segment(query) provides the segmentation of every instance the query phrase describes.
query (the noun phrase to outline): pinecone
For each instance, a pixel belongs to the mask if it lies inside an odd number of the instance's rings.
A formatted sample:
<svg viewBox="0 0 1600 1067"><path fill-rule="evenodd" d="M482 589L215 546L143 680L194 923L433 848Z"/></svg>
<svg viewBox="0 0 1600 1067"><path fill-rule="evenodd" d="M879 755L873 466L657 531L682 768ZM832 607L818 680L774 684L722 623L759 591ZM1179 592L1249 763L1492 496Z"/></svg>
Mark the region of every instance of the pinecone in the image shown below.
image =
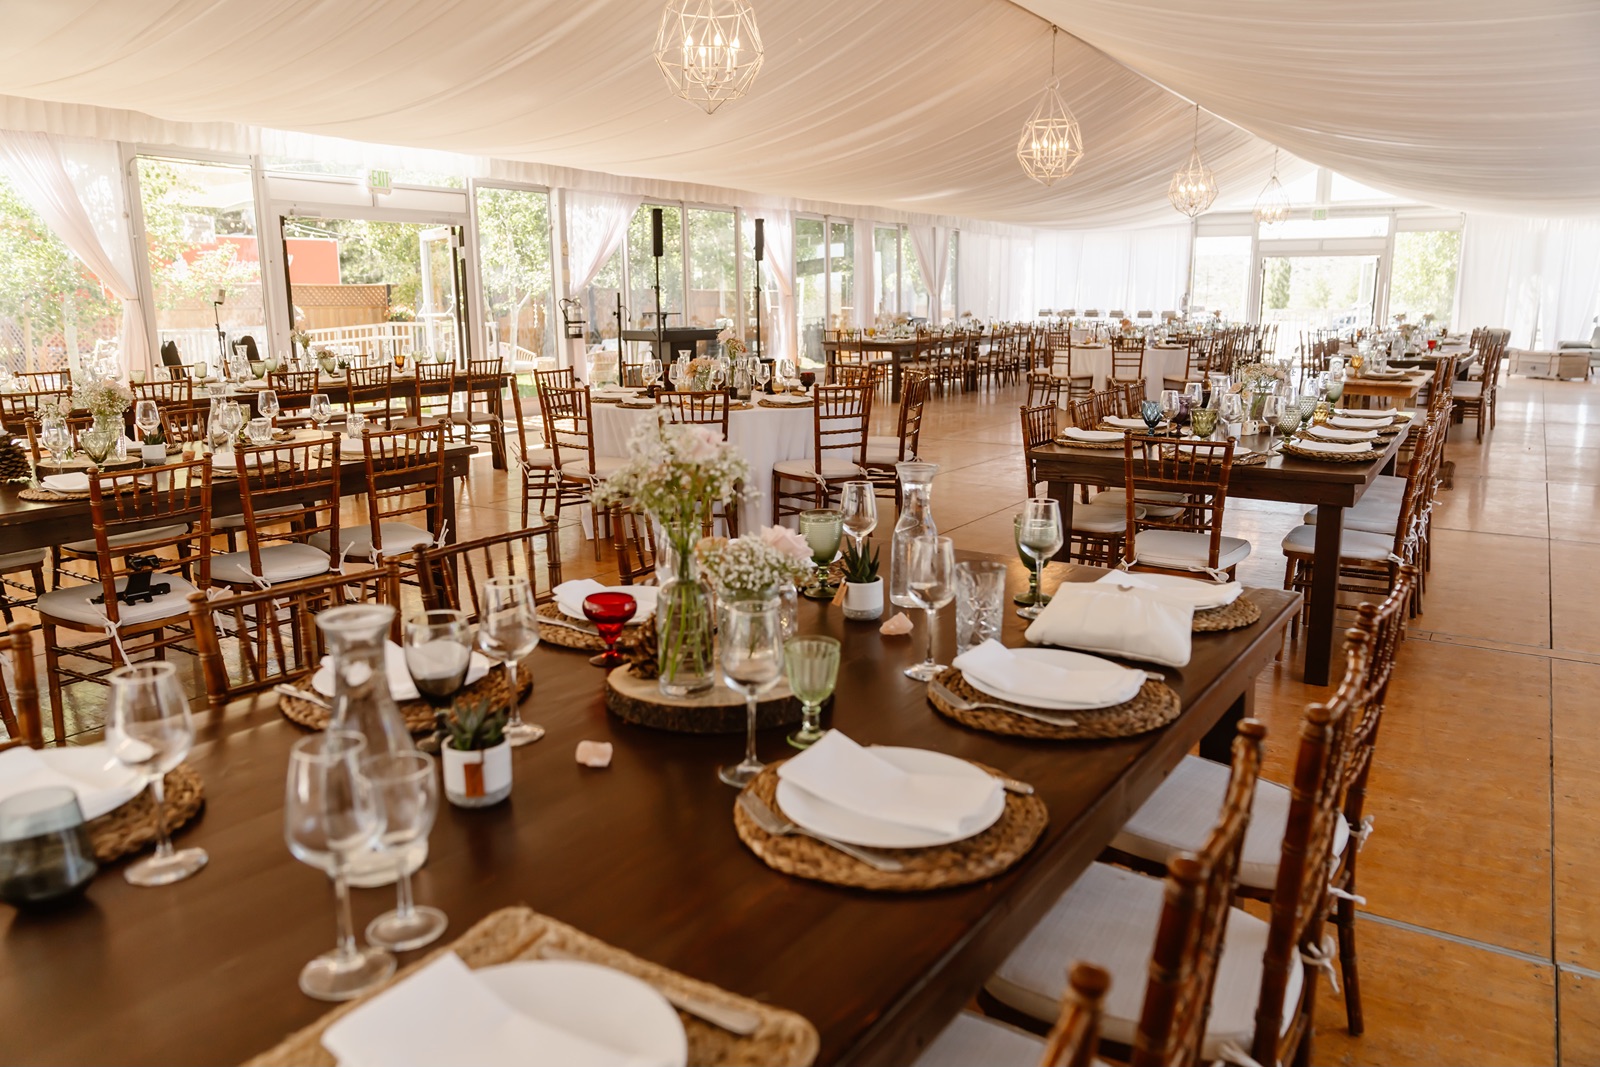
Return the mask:
<svg viewBox="0 0 1600 1067"><path fill-rule="evenodd" d="M25 482L31 480L32 472L28 454L24 448L13 442L0 440L0 482Z"/></svg>
<svg viewBox="0 0 1600 1067"><path fill-rule="evenodd" d="M620 650L630 663L635 675L642 678L651 679L658 677L659 668L658 657L658 636L655 619L651 614L642 624L631 628L619 641Z"/></svg>

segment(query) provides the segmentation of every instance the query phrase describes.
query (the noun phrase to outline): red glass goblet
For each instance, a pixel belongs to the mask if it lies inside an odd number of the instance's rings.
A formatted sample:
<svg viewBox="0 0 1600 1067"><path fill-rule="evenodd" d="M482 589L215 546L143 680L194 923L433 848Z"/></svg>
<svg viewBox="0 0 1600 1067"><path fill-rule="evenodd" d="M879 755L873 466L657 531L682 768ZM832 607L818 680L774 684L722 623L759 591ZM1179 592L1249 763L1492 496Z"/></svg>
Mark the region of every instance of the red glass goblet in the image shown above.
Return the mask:
<svg viewBox="0 0 1600 1067"><path fill-rule="evenodd" d="M595 626L607 646L606 651L591 658L591 664L609 669L622 665L625 661L624 657L616 651L615 645L625 625L635 616L637 605L635 598L626 593L608 591L589 595L583 602L583 613Z"/></svg>
<svg viewBox="0 0 1600 1067"><path fill-rule="evenodd" d="M1431 338L1427 340L1427 347L1430 352L1436 350L1438 346L1438 340Z"/></svg>

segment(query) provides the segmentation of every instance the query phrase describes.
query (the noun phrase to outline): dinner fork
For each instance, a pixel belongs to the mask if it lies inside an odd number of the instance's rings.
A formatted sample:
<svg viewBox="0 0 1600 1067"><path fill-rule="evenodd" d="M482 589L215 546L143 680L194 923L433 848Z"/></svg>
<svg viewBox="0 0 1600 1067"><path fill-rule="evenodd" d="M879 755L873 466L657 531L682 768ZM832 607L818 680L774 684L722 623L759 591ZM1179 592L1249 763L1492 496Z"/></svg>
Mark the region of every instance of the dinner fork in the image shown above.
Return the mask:
<svg viewBox="0 0 1600 1067"><path fill-rule="evenodd" d="M758 827L764 831L775 836L799 834L821 842L877 870L888 873L901 871L904 867L899 861L874 851L847 844L814 832L798 825L782 816L747 789L739 795L738 804Z"/></svg>
<svg viewBox="0 0 1600 1067"><path fill-rule="evenodd" d="M954 710L963 711L982 709L992 709L1004 711L1018 716L1064 727L1076 727L1077 721L1070 718L1033 711L1013 705L993 702L977 702L965 700L955 694L943 684L936 680L929 683L930 691Z"/></svg>

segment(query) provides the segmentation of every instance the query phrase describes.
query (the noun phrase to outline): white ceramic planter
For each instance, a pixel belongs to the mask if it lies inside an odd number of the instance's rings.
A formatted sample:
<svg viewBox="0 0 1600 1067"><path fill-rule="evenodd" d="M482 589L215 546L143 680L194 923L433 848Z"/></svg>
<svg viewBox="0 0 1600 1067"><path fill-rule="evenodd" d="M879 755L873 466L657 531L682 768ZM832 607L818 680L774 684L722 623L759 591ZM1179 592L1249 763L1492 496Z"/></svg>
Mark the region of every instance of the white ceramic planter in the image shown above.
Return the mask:
<svg viewBox="0 0 1600 1067"><path fill-rule="evenodd" d="M142 444L141 449L141 460L148 465L163 465L167 462L166 453L166 446L162 444Z"/></svg>
<svg viewBox="0 0 1600 1067"><path fill-rule="evenodd" d="M845 582L846 592L843 608L844 616L848 619L865 621L878 619L882 614L884 605L883 580L879 578L870 583L859 583Z"/></svg>
<svg viewBox="0 0 1600 1067"><path fill-rule="evenodd" d="M445 744L440 748L446 797L451 803L464 807L483 807L498 803L509 795L512 785L512 747L508 740L487 750L460 751Z"/></svg>

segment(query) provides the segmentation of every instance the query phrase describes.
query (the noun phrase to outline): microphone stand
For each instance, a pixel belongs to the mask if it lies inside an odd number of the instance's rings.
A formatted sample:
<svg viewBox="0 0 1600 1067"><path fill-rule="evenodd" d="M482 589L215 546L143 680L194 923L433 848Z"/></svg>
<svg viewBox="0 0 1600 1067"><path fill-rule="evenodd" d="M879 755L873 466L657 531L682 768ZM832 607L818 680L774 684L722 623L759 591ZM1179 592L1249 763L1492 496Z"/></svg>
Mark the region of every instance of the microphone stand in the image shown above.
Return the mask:
<svg viewBox="0 0 1600 1067"><path fill-rule="evenodd" d="M220 301L213 300L214 319L219 346L221 362L220 366L226 368L229 353L225 334L220 324Z"/></svg>
<svg viewBox="0 0 1600 1067"><path fill-rule="evenodd" d="M654 258L655 282L654 287L656 330L657 336L655 350L657 359L663 362L664 367L671 361L663 359L664 345L664 324L661 300L661 282L660 278L661 262L661 256L657 254Z"/></svg>

